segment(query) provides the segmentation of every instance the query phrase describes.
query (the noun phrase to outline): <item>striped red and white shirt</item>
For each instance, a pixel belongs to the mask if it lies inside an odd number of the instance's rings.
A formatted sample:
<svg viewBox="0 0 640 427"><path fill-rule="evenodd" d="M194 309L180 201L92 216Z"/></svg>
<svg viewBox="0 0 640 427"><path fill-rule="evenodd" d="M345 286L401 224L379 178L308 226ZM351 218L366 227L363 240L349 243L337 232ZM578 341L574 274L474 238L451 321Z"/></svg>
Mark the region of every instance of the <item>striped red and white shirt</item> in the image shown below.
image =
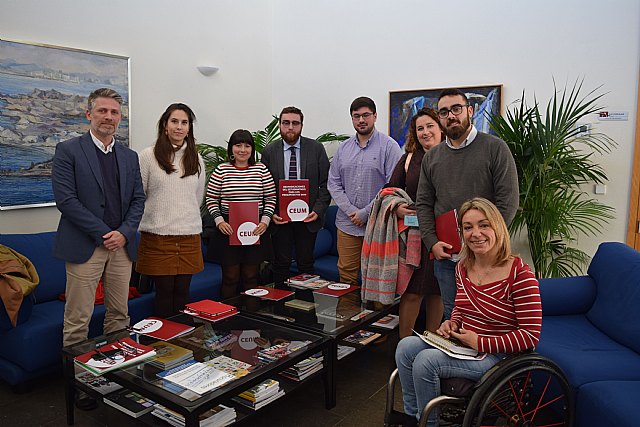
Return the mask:
<svg viewBox="0 0 640 427"><path fill-rule="evenodd" d="M206 196L206 204L217 225L223 220L223 215L228 217L229 207L229 202L236 201L258 201L261 221L268 225L275 209L276 201L276 193L275 186L272 176L266 166L261 163L256 163L247 167L241 168L235 166L230 163L223 163L215 168L208 182Z"/></svg>
<svg viewBox="0 0 640 427"><path fill-rule="evenodd" d="M510 353L523 351L534 347L539 340L542 320L542 310L538 282L528 265L516 256L513 261L508 277L499 281L478 285L470 281L464 268L459 263L456 269L457 294L451 318L458 326L478 333L478 351L490 353Z"/></svg>

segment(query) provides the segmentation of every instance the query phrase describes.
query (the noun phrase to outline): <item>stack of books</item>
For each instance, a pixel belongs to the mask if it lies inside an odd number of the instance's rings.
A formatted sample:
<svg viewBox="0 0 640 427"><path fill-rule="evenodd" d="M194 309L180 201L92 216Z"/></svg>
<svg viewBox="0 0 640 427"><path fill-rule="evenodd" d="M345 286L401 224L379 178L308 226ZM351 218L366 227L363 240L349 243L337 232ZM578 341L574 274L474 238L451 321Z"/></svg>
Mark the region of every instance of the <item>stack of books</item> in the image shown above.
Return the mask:
<svg viewBox="0 0 640 427"><path fill-rule="evenodd" d="M154 348L156 352L155 356L149 360L150 364L158 367L163 370L170 369L186 361L193 360L193 351L176 345L174 344L162 341L158 341L149 345Z"/></svg>
<svg viewBox="0 0 640 427"><path fill-rule="evenodd" d="M78 365L96 375L100 375L104 373L138 363L155 355L155 350L151 347L140 344L128 337L115 341L78 356L74 358L74 362Z"/></svg>
<svg viewBox="0 0 640 427"><path fill-rule="evenodd" d="M233 306L219 302L207 299L187 304L184 310L181 310L183 313L209 321L214 322L219 321L232 316L238 313L237 308Z"/></svg>
<svg viewBox="0 0 640 427"><path fill-rule="evenodd" d="M298 363L291 367L284 370L280 374L285 377L291 379L295 381L300 381L321 370L322 368L323 357L321 353L318 353Z"/></svg>
<svg viewBox="0 0 640 427"><path fill-rule="evenodd" d="M307 301L299 299L294 299L285 302L284 305L291 308L304 311L312 311L316 308L317 304Z"/></svg>
<svg viewBox="0 0 640 427"><path fill-rule="evenodd" d="M137 418L147 413L151 412L154 408L155 402L146 398L135 392L126 389L109 394L103 398L104 402L108 405L114 407L123 412L135 418Z"/></svg>
<svg viewBox="0 0 640 427"><path fill-rule="evenodd" d="M200 427L221 427L229 425L235 422L236 418L236 413L235 408L223 405L219 405L200 415L199 422ZM184 416L161 405L156 404L153 409L152 414L173 426L182 427L185 425L185 421Z"/></svg>
<svg viewBox="0 0 640 427"><path fill-rule="evenodd" d="M169 381L181 387L192 391L198 394L202 394L223 386L236 378L234 375L218 370L204 363L192 361L188 361L171 369L157 373L157 376L167 381Z"/></svg>
<svg viewBox="0 0 640 427"><path fill-rule="evenodd" d="M259 351L257 352L257 356L259 361L265 363L270 363L288 355L306 346L312 342L310 341L292 341L290 342L286 341L284 342L273 346Z"/></svg>
<svg viewBox="0 0 640 427"><path fill-rule="evenodd" d="M285 394L284 390L281 389L278 381L269 379L245 391L239 395L232 398L233 401L249 408L253 410L257 410L279 398Z"/></svg>
<svg viewBox="0 0 640 427"><path fill-rule="evenodd" d="M343 345L338 345L337 354L337 359L340 360L349 354L355 351L355 347Z"/></svg>
<svg viewBox="0 0 640 427"><path fill-rule="evenodd" d="M381 336L381 334L370 331L364 330L360 330L345 338L344 337L344 341L356 344L365 345L375 340Z"/></svg>

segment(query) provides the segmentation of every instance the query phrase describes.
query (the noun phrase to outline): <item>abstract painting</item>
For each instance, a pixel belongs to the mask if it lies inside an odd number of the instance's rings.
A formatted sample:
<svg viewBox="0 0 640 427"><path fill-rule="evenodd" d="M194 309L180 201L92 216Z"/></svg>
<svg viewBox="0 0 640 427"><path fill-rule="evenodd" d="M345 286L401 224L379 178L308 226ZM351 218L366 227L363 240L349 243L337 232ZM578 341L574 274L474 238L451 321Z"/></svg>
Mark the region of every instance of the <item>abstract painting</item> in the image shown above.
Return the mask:
<svg viewBox="0 0 640 427"><path fill-rule="evenodd" d="M4 40L0 40L0 210L53 205L54 199L51 184L52 161L56 145L60 142L83 134L88 131L88 121L85 115L88 95L97 88L108 87L117 91L124 99L122 120L116 136L116 141L129 145L128 101L129 97L129 59L125 57L69 48Z"/></svg>
<svg viewBox="0 0 640 427"><path fill-rule="evenodd" d="M403 147L409 128L411 119L421 107L428 107L437 109L438 96L445 88L425 89L399 91L391 91L389 98L390 111L389 118L389 135ZM473 122L478 130L487 133L493 133L486 117L501 113L502 95L502 85L488 85L485 86L457 87L466 94L470 105L474 108Z"/></svg>

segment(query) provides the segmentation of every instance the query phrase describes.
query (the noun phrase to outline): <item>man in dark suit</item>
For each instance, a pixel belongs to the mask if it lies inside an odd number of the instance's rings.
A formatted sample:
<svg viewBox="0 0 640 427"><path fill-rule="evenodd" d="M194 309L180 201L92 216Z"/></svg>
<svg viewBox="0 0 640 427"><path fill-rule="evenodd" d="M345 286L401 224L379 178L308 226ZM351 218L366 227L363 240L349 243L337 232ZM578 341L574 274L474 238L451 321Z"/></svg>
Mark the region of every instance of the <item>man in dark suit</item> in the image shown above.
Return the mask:
<svg viewBox="0 0 640 427"><path fill-rule="evenodd" d="M129 326L128 305L128 295L132 261L137 255L136 232L143 213L145 196L142 185L137 153L125 146L115 142L114 135L121 120L122 97L112 89L103 88L96 90L89 95L86 116L90 123L90 131L83 135L57 144L53 163L52 184L57 207L61 214L53 251L55 256L66 261L67 278L63 336L63 345L67 346L87 339L89 322L93 313L96 288L102 277L105 296L105 309L104 332L109 333Z"/></svg>
<svg viewBox="0 0 640 427"><path fill-rule="evenodd" d="M325 212L331 200L327 187L329 161L324 146L315 140L301 136L303 125L303 112L295 107L285 107L280 114L279 123L281 138L264 148L261 160L270 170L277 187L281 179L309 179L309 204L310 212L302 222L286 221L279 215L279 201L270 227L274 252L273 274L276 287L284 287L284 282L290 275L290 267L294 248L299 273L313 273L314 249L317 233L323 225Z"/></svg>

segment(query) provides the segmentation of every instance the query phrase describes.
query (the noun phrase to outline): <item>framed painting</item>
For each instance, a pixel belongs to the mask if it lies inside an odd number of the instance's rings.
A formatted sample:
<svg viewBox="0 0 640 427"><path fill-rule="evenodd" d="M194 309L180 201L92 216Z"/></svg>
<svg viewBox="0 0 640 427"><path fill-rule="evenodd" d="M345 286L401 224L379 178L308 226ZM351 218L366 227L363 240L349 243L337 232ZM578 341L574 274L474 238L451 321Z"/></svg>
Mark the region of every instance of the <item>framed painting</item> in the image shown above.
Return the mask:
<svg viewBox="0 0 640 427"><path fill-rule="evenodd" d="M395 91L391 91L389 97L389 134L403 147L410 125L410 121L420 108L427 107L437 109L437 102L439 95L445 88L438 88L434 89L426 89ZM478 130L487 133L493 133L489 126L487 116L501 114L502 102L502 84L496 85L458 87L468 98L470 105L474 108L473 122Z"/></svg>
<svg viewBox="0 0 640 427"><path fill-rule="evenodd" d="M120 56L63 47L6 40L0 39L0 210L54 205L54 200L51 182L52 161L56 146L59 142L84 134L89 128L86 113L88 95L97 88L108 87L117 91L125 100L122 108L123 116L116 137L116 141L129 145L129 58Z"/></svg>

